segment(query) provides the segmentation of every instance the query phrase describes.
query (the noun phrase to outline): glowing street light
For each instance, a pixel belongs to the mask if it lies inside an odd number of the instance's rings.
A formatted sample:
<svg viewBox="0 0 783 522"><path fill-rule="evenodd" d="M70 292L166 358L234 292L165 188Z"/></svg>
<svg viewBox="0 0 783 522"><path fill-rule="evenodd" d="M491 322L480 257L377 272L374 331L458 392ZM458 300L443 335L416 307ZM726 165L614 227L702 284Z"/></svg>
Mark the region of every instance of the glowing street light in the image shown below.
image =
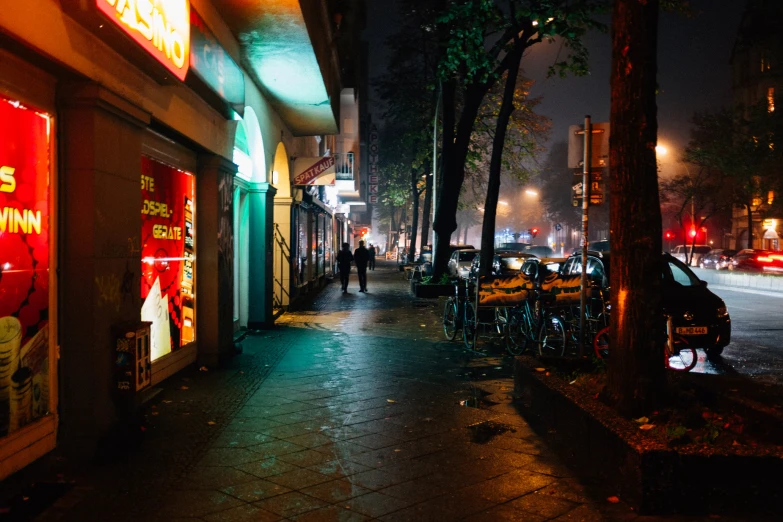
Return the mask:
<svg viewBox="0 0 783 522"><path fill-rule="evenodd" d="M510 204L506 201L498 201L498 203L502 205L506 205L506 206Z"/></svg>
<svg viewBox="0 0 783 522"><path fill-rule="evenodd" d="M538 196L538 193L534 190L529 189L525 190L525 192L527 195L534 196Z"/></svg>
<svg viewBox="0 0 783 522"><path fill-rule="evenodd" d="M660 156L664 156L668 153L668 149L664 146L662 145L658 145L655 147L656 153L656 154Z"/></svg>

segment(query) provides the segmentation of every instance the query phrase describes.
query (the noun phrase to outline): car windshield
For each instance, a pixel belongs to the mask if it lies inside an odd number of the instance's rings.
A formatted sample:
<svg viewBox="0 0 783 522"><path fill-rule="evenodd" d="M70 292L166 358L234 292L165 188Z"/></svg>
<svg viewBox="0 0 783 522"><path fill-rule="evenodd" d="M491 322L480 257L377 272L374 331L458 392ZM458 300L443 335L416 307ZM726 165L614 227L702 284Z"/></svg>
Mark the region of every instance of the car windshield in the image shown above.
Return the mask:
<svg viewBox="0 0 783 522"><path fill-rule="evenodd" d="M459 255L459 261L461 262L465 262L472 261L475 257L478 254L474 252L460 252Z"/></svg>
<svg viewBox="0 0 783 522"><path fill-rule="evenodd" d="M662 277L665 282L675 282L682 286L689 287L699 286L701 283L697 276L684 264L676 259L673 258L665 260L662 272Z"/></svg>

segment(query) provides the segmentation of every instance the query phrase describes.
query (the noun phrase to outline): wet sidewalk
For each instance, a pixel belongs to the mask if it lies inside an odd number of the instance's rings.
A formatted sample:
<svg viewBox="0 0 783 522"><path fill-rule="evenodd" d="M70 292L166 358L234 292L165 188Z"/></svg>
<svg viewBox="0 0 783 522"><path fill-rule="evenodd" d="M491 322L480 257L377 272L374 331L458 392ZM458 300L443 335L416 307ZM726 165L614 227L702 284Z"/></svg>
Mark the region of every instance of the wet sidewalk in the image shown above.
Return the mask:
<svg viewBox="0 0 783 522"><path fill-rule="evenodd" d="M333 283L302 310L282 315L275 330L254 333L243 342L243 352L222 369L190 370L170 379L148 412L142 441L103 465L67 471L76 486L37 519L46 521L278 521L434 521L653 520L637 516L624 504L609 504L604 497L591 498L584 487L535 434L512 406L511 359L497 350L484 355L466 351L460 343L444 341L440 323L440 300L415 300L410 295L407 282L393 264L381 264L368 275L369 294L359 293L355 274L346 295Z"/></svg>

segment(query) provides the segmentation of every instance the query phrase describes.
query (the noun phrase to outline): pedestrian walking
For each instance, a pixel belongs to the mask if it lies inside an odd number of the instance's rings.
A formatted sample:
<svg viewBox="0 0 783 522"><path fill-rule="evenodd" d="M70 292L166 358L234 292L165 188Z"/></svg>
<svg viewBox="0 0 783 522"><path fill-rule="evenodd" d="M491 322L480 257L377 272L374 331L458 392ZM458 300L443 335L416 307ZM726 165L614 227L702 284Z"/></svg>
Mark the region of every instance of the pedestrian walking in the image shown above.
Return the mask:
<svg viewBox="0 0 783 522"><path fill-rule="evenodd" d="M359 246L355 251L353 255L354 262L356 266L360 287L360 292L367 292L367 288L366 271L370 256L369 250L365 246L364 241L360 241Z"/></svg>
<svg viewBox="0 0 783 522"><path fill-rule="evenodd" d="M349 243L343 243L342 248L337 255L337 261L343 293L348 293L347 291L349 280L349 276L351 268L351 262L354 261L354 257L351 252Z"/></svg>
<svg viewBox="0 0 783 522"><path fill-rule="evenodd" d="M373 272L375 268L376 248L371 243L370 246L368 250L369 252L369 269Z"/></svg>

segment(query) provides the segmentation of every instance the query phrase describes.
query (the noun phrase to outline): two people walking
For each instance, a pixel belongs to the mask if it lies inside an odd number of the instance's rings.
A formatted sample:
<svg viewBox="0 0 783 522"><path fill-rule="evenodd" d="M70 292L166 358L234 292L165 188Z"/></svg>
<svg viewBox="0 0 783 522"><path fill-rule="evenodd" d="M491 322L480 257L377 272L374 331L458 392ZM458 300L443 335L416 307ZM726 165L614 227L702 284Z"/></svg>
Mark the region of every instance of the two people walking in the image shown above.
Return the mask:
<svg viewBox="0 0 783 522"><path fill-rule="evenodd" d="M360 286L360 292L367 293L367 285L366 274L368 263L372 262L373 269L374 267L374 256L364 245L364 241L360 241L359 246L352 255L349 243L343 243L342 248L337 256L337 261L343 293L347 293L349 278L351 267L351 262L355 263Z"/></svg>

